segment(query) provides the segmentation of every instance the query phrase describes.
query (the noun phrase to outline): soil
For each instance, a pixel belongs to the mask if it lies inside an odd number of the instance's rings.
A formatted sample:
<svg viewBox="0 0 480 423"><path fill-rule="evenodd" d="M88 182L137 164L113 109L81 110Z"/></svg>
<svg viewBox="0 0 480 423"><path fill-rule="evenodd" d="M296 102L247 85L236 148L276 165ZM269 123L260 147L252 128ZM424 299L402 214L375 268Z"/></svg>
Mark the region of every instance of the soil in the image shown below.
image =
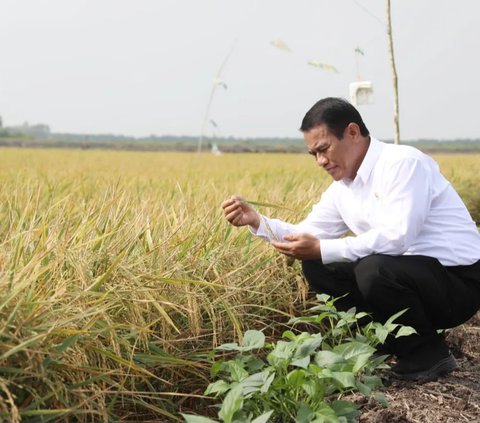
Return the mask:
<svg viewBox="0 0 480 423"><path fill-rule="evenodd" d="M379 404L368 401L360 395L354 400L361 405L359 422L379 423L390 422L394 423L427 422L480 422L480 312L466 323L450 331L446 338L451 350L457 361L457 369L447 375L432 381L417 382L394 380L386 380L384 388L380 389L385 395L390 405L388 409Z"/></svg>

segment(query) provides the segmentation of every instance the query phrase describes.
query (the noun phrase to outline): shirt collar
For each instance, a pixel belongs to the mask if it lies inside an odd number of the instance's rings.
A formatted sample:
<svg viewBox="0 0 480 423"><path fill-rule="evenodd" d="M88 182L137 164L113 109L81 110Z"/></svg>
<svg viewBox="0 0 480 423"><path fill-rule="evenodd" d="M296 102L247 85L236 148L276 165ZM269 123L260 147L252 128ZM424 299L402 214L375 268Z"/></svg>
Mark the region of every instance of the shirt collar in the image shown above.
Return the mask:
<svg viewBox="0 0 480 423"><path fill-rule="evenodd" d="M370 144L366 154L357 172L357 176L361 179L364 184L366 183L380 155L383 148L383 143L372 137L370 137Z"/></svg>

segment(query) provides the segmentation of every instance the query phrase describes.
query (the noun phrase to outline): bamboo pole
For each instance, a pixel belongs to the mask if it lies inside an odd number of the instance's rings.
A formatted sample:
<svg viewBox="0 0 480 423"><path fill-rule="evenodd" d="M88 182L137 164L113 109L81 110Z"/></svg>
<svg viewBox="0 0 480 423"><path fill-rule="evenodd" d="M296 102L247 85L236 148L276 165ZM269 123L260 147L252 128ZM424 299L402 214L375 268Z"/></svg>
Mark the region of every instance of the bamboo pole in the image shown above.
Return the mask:
<svg viewBox="0 0 480 423"><path fill-rule="evenodd" d="M394 53L393 39L392 35L391 16L391 9L390 5L391 1L387 0L387 28L388 38L390 57L390 62L392 70L393 77L394 95L394 116L395 138L395 144L400 144L399 112L398 85L398 77L396 69Z"/></svg>

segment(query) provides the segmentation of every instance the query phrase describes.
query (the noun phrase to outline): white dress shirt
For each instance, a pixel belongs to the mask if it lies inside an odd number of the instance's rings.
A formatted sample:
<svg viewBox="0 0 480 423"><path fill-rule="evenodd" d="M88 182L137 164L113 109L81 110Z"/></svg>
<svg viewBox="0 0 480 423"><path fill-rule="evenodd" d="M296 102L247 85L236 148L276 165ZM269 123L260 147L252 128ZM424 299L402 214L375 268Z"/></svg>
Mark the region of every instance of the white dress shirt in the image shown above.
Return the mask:
<svg viewBox="0 0 480 423"><path fill-rule="evenodd" d="M304 221L296 225L264 217L257 232L250 226L251 232L268 241L274 240L270 230L282 241L285 234L308 233L319 239L323 263L342 262L351 262L373 254L398 255L423 255L437 258L444 266L471 265L480 259L480 235L465 205L451 185L443 176L434 160L412 146L387 144L371 138L370 146L354 180L334 181L325 192ZM357 236L339 238L349 230Z"/></svg>

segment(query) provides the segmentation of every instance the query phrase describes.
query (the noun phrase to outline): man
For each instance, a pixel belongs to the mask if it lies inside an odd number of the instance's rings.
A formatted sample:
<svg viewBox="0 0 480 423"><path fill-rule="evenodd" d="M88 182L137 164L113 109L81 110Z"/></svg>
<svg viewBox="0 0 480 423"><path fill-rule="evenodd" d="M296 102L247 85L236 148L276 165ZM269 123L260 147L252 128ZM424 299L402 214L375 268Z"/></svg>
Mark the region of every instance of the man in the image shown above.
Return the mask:
<svg viewBox="0 0 480 423"><path fill-rule="evenodd" d="M316 103L305 115L301 127L309 152L334 180L304 221L296 225L258 215L248 204L239 201L241 197L234 196L222 204L227 220L234 226L248 225L253 233L270 242L280 253L302 260L303 272L311 287L318 292L341 298L335 303L338 309L347 310L352 307L369 312L375 321L384 321L397 312L408 309L397 321L414 327L419 334L387 340L388 352L398 356L391 372L403 379L431 378L455 370L456 362L438 330L458 326L474 315L480 307L480 235L463 202L447 180L442 175L434 160L413 147L385 144L371 137L359 113L350 103L338 98L325 98ZM357 236L339 238L349 230Z"/></svg>

